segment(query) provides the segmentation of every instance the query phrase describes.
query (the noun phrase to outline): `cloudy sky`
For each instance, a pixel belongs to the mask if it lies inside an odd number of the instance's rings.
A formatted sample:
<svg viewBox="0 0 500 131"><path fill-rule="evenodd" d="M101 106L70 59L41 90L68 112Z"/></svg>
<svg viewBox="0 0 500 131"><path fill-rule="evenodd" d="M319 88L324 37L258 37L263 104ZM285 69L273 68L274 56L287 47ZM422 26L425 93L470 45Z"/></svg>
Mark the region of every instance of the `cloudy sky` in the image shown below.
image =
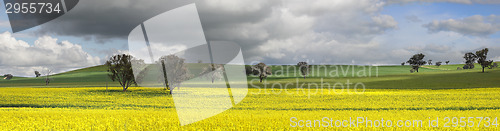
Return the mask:
<svg viewBox="0 0 500 131"><path fill-rule="evenodd" d="M313 64L366 64L373 65L398 64L405 61L415 53L425 53L427 59L438 61L449 60L453 63L462 63L464 53L481 49L486 47L490 48L489 58L500 62L500 1L496 0L207 0L201 1L191 0L81 0L75 8L58 18L42 25L13 34L6 13L0 13L0 75L9 73L19 76L32 76L34 70L50 68L57 72L102 64L111 55L128 51L128 35L140 23L166 11L195 2L206 39L210 41L229 41L237 43L242 47L245 62L249 64L259 61L269 64L294 64L300 61L308 61ZM0 12L6 12L2 6Z"/></svg>

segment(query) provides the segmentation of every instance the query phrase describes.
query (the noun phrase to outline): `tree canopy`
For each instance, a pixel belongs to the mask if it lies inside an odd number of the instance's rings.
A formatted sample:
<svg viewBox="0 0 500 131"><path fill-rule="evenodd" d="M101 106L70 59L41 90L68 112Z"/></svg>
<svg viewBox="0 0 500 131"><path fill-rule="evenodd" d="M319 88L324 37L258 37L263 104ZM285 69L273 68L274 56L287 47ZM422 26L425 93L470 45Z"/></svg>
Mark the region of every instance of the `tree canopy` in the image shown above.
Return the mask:
<svg viewBox="0 0 500 131"><path fill-rule="evenodd" d="M424 54L420 53L418 54L416 54L411 57L407 62L408 63L411 65L412 65L413 69L414 69L418 72L419 67L422 65L426 64L427 62L423 60L425 56Z"/></svg>
<svg viewBox="0 0 500 131"><path fill-rule="evenodd" d="M5 80L9 80L13 78L13 75L11 74L5 74L4 77Z"/></svg>
<svg viewBox="0 0 500 131"><path fill-rule="evenodd" d="M488 48L483 49L478 51L476 51L475 57L476 55L477 63L480 64L482 67L482 72L484 72L485 67L486 67L492 66L493 61L491 60L487 60Z"/></svg>
<svg viewBox="0 0 500 131"><path fill-rule="evenodd" d="M136 84L134 77L131 61L133 58L131 55L123 54L119 55L115 55L111 57L110 58L105 64L108 68L108 70L106 70L110 73L108 75L112 81L118 81L120 85L121 85L124 92L126 91L131 84Z"/></svg>
<svg viewBox="0 0 500 131"><path fill-rule="evenodd" d="M42 76L41 75L39 71L34 71L36 77Z"/></svg>
<svg viewBox="0 0 500 131"><path fill-rule="evenodd" d="M476 55L474 53L470 52L466 53L465 53L463 58L465 59L465 60L466 65L463 66L468 68L467 69L472 69L474 68L474 64L477 59ZM465 69L467 68L463 68Z"/></svg>
<svg viewBox="0 0 500 131"><path fill-rule="evenodd" d="M189 73L189 71L185 62L185 59L179 57L175 55L170 55L166 56L163 56L159 58L158 63L160 65L162 73L160 75L164 76L162 77L157 77L159 78L163 78L164 83L166 88L170 91L170 94L172 94L174 89L180 86L182 82L191 78L191 76Z"/></svg>
<svg viewBox="0 0 500 131"><path fill-rule="evenodd" d="M441 67L442 63L443 62L439 61L434 64L439 67L440 65Z"/></svg>
<svg viewBox="0 0 500 131"><path fill-rule="evenodd" d="M298 62L297 65L298 66L302 76L303 76L304 80L305 79L309 72L309 66L307 62Z"/></svg>

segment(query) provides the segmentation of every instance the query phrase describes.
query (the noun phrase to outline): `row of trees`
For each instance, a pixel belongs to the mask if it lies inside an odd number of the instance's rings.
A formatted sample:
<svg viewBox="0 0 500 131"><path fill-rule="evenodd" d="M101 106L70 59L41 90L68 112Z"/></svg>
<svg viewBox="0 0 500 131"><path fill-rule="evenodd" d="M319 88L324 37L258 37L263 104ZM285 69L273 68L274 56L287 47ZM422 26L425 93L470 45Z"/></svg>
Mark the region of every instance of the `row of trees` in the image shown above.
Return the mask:
<svg viewBox="0 0 500 131"><path fill-rule="evenodd" d="M439 67L440 66L442 65L442 62L440 61L436 62L435 65ZM432 60L428 60L426 63L430 65L432 65ZM408 63L408 61L406 62L402 62L401 65L402 66L403 66L407 63ZM451 61L445 61L445 62L447 66L450 62Z"/></svg>
<svg viewBox="0 0 500 131"><path fill-rule="evenodd" d="M120 55L116 55L111 57L105 64L108 68L109 76L112 81L117 81L122 87L123 91L126 91L131 85L139 83L144 78L144 73L148 71L148 66L140 66L145 64L143 60L138 60L134 59L131 55L122 54ZM181 82L186 80L192 78L193 75L189 73L189 71L186 66L185 60L174 55L170 55L166 56L162 56L157 62L158 65L160 65L161 71L159 78L163 78L162 80L158 80L165 84L165 87L171 94L174 89L179 87ZM204 77L208 79L211 79L212 83L216 80L221 80L224 76L225 70L223 64L208 64L210 66L204 67L199 75ZM267 76L272 74L272 69L264 63L259 63L252 66L246 67L247 75L254 75L258 76L261 82L268 77ZM299 68L301 73L305 79L309 72L310 65L306 62L300 62L296 64ZM134 72L134 68L142 68L136 70L143 70L140 72ZM168 78L167 73L170 76L177 76L174 78ZM134 77L134 73L138 75Z"/></svg>
<svg viewBox="0 0 500 131"><path fill-rule="evenodd" d="M440 66L441 66L443 62L439 61L434 64L439 67ZM429 65L432 65L432 61L434 60L429 59L428 62ZM445 61L446 65L448 65L450 61Z"/></svg>
<svg viewBox="0 0 500 131"><path fill-rule="evenodd" d="M117 81L122 87L123 91L126 91L132 84L136 85L144 79L145 73L149 71L149 66L142 60L136 60L133 56L125 54L117 55L111 57L105 64L108 68L109 76L112 81ZM159 82L163 82L165 89L169 90L171 94L174 89L178 88L181 82L189 79L193 76L190 74L184 59L174 55L169 55L160 57L156 63L160 66L160 72L157 77ZM140 72L135 72L138 76L134 77L134 69L132 68L137 68L136 71L143 70ZM171 76L177 76L174 78L168 78L167 73Z"/></svg>
<svg viewBox="0 0 500 131"><path fill-rule="evenodd" d="M465 70L467 65L468 66L467 69L472 69L474 68L474 64L477 60L477 62L480 66L481 64L482 69L482 73L486 67L493 67L493 60L487 60L487 55L489 50L490 49L486 48L475 52L475 54L471 52L469 52L464 55L464 59L466 60L466 65L465 64L464 68Z"/></svg>
<svg viewBox="0 0 500 131"><path fill-rule="evenodd" d="M126 91L130 86L141 82L144 76L145 72L148 72L149 68L147 66L140 66L145 64L142 60L138 60L134 59L131 55L122 54L120 55L116 55L111 57L105 64L108 68L109 76L112 81L117 81L122 87L123 91ZM185 59L179 57L174 55L169 55L167 56L163 56L156 62L161 69L158 78L160 79L159 81L164 83L165 89L169 90L171 94L174 90L180 86L181 82L192 78L193 76L189 71L186 66ZM221 80L225 76L224 72L225 70L223 64L208 64L208 67L203 67L201 73L198 75L206 78L211 80L213 84L214 80ZM247 74L259 75L260 81L268 77L267 76L272 74L272 71L270 67L263 63L259 63L247 69ZM142 68L137 70L143 70L140 72L132 72L135 70L131 68ZM174 78L168 78L168 76L177 76ZM134 73L138 75L134 77Z"/></svg>
<svg viewBox="0 0 500 131"><path fill-rule="evenodd" d="M121 55L115 55L108 60L105 65L108 66L109 77L114 81L118 81L123 88L123 91L126 91L130 85L135 84L143 78L140 77L141 72L139 72L139 77L135 78L134 77L133 67L131 61L135 61L135 64L144 64L144 62L140 60L136 60L130 55L123 54ZM174 55L168 55L160 58L156 63L160 65L161 69L162 81L165 85L166 89L170 90L170 94L177 87L179 87L181 82L190 78L193 76L189 72L184 61L185 60ZM475 53L469 52L464 55L466 65L463 69L470 69L474 68L474 63L477 61L483 68L483 73L485 67L492 66L493 61L487 59L488 48L477 51ZM224 76L224 66L220 64L209 64L209 66L203 68L200 74L213 82L218 79L222 79ZM261 82L268 77L267 76L272 74L272 69L264 63L259 63L252 66L245 66L247 76L248 75L254 75L258 76ZM408 61L401 64L403 66L406 62L412 66L412 72L414 71L419 72L420 66L427 64L432 65L432 60L424 61L425 55L421 53L412 56ZM302 76L303 76L304 80L309 73L310 65L306 62L298 62L297 65ZM442 61L435 62L436 66L441 66ZM168 79L167 73L171 76L176 76L176 78ZM37 77L41 75L36 71L35 73ZM445 61L446 65L451 61ZM142 71L145 72L147 68Z"/></svg>
<svg viewBox="0 0 500 131"><path fill-rule="evenodd" d="M474 53L470 52L464 54L465 64L462 69L473 69L474 67L474 63L478 62L477 63L482 66L482 72L484 72L484 68L489 67L490 68L498 66L495 62L493 65L493 60L487 60L488 48L485 48ZM409 63L412 67L412 68L411 72L415 71L418 72L420 67L421 66L426 64L427 63L432 66L432 60L425 61L423 60L425 56L424 54L420 53L412 56L406 63ZM443 63L439 61L439 62L434 63L437 65L435 66L439 66ZM445 63L447 64L451 61L447 61ZM406 64L405 63L404 61L401 65L402 65Z"/></svg>

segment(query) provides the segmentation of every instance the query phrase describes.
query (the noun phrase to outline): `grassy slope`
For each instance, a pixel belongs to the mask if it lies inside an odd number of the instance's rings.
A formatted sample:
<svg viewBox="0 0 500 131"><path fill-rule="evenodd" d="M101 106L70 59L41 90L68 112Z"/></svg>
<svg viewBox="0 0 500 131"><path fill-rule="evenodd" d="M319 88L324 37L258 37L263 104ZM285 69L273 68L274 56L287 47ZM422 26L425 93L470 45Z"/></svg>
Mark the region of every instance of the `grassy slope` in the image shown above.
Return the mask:
<svg viewBox="0 0 500 131"><path fill-rule="evenodd" d="M362 95L344 92L339 94L327 91L312 94L307 94L299 89L291 89L276 93L274 89L261 90L257 88L251 88L246 98L234 107L220 114L190 125L180 127L172 97L166 95L166 91L160 89L140 88L131 88L129 92L121 92L120 88L88 88L0 88L0 107L9 107L0 109L0 130L6 130L23 129L28 130L73 129L86 130L90 129L101 130L144 130L201 129L206 130L219 128L244 130L250 128L263 130L276 129L290 129L289 118L294 117L306 120L320 119L324 117L330 117L341 120L351 117L367 117L373 119L378 119L382 117L387 120L424 120L437 117L441 118L456 116L473 117L484 116L495 117L499 116L499 88L456 89L444 90L428 90L433 89L487 87L498 87L500 69L489 70L485 73L481 73L479 68L472 70L456 70L457 65L448 65L433 69L422 68L421 72L410 74L408 66L389 66L379 67L379 76L365 77L344 76L323 78L326 82L344 82L348 80L352 83L362 82L369 88ZM105 67L99 66L54 75L54 82L50 87L57 85L64 87L64 83L56 83L62 80L67 80L67 86L92 86L103 82L106 77ZM294 83L298 78L299 84L303 83L320 82L322 73L304 80L295 76L281 77L271 76L267 79L267 83ZM8 82L15 86L20 86L22 82L34 82L31 84L43 84L40 78L20 78ZM455 129L460 128L427 128L401 128L407 130L428 129L426 130ZM339 129L362 130L366 128L334 128ZM0 86L4 85L5 80L0 80ZM265 85L255 83L261 88ZM249 77L250 81L257 77ZM26 108L12 108L14 107L28 107ZM490 130L499 128L485 128Z"/></svg>
<svg viewBox="0 0 500 131"><path fill-rule="evenodd" d="M310 69L311 72L309 76L314 77L352 77L365 76L363 75L370 76L370 71L372 76L376 76L377 73L379 76L383 76L397 74L408 74L411 67L409 66L363 66L341 65L328 65L324 66L318 65L313 65ZM272 66L273 74L272 76L277 77L301 77L300 73L296 67L297 66ZM422 68L418 71L425 72L431 72L440 71L442 70L434 69ZM279 71L283 69L285 71Z"/></svg>
<svg viewBox="0 0 500 131"><path fill-rule="evenodd" d="M63 73L53 75L50 77L52 80L49 87L80 87L84 86L88 87L97 86L106 86L106 82L108 82L109 86L118 86L117 82L113 82L108 78L105 66L101 65L102 66L97 66L80 69ZM26 78L21 78L17 77L11 80L0 80L0 87L24 86L35 87L45 87L45 77L33 78L32 77Z"/></svg>
<svg viewBox="0 0 500 131"><path fill-rule="evenodd" d="M430 65L422 67L419 73L409 73L410 66L390 66L368 67L343 65L335 66L318 66L316 65L311 68L312 72L305 80L299 78L299 83L321 82L321 79L332 84L337 82L344 83L348 80L352 83L363 82L367 88L402 89L419 89L423 88L434 89L460 88L493 87L498 87L499 75L500 71L498 68L493 70L487 69L485 73L479 73L482 68L476 68L472 70L456 70L456 68L464 65L458 65L443 65L438 67ZM51 78L53 79L49 86L45 86L44 78L21 78L17 77L11 80L0 80L0 87L96 87L113 86L119 86L117 82L113 82L107 77L106 67L101 65L67 72L54 75ZM295 67L297 66L272 66L273 70L273 74L267 78L268 83L282 83L291 82L295 83L297 78L301 77ZM251 83L252 80L257 78L254 76L249 76L250 86L254 85L263 87L261 83ZM476 67L480 67L478 64Z"/></svg>
<svg viewBox="0 0 500 131"><path fill-rule="evenodd" d="M297 87L296 81L299 80L299 85L311 83L320 83L322 78L325 83L331 84L330 88L333 88L333 84L338 83L344 84L345 87L348 80L351 83L363 83L367 89L449 89L472 88L484 88L497 87L499 86L498 81L500 81L500 68L492 69L485 69L486 73L481 73L481 68L477 68L470 70L457 70L457 67L461 67L464 66L460 64L458 65L443 65L439 67L431 65L425 66L421 68L419 73L409 73L411 66L380 66L378 69L378 76L376 75L376 71L374 68L371 76L357 76L359 70L355 69L354 71L354 75L350 72L345 76L341 72L339 76L329 77L324 77L327 76L325 72L318 73L305 79L299 77L292 74L290 75L281 75L285 77L276 77L277 73L274 71L274 75L267 78L267 83L294 83L291 87ZM258 79L255 77L249 77L250 87L264 87L266 86L251 79ZM336 68L329 68L329 71L331 71ZM271 84L266 87L271 88ZM274 66L273 70L277 68ZM338 86L335 88L342 88ZM480 67L478 64L476 67Z"/></svg>

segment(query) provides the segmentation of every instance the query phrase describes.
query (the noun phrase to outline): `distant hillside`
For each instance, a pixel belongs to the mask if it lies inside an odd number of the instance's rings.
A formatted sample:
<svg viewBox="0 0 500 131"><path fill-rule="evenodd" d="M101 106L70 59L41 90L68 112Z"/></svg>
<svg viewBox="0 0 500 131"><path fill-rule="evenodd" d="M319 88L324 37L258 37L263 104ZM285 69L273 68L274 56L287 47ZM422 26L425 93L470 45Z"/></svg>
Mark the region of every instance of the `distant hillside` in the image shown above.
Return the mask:
<svg viewBox="0 0 500 131"><path fill-rule="evenodd" d="M79 69L70 71L57 74L55 75L59 75L70 74L75 73L90 72L107 72L107 67L104 65L100 65L96 66L84 68Z"/></svg>
<svg viewBox="0 0 500 131"><path fill-rule="evenodd" d="M62 73L56 74L50 76L51 80L49 86L45 86L45 77L40 77L36 78L32 77L16 77L10 80L0 80L0 87L24 86L31 87L103 87L107 85L110 86L119 86L117 82L112 82L107 75L107 71L106 66L102 65L98 65L100 66L96 66L79 69Z"/></svg>
<svg viewBox="0 0 500 131"><path fill-rule="evenodd" d="M45 84L45 77L34 78L32 77L15 77L10 80L6 80L0 79L0 87L97 87L113 86L117 87L120 85L116 82L112 82L108 76L107 67L103 65L99 65L75 70L57 74L51 76L51 83L47 86ZM407 65L403 66L387 66L369 67L345 65L327 65L321 66L315 65L310 69L316 73L310 73L307 77L331 77L332 74L338 73L337 77L359 77L360 73L365 73L373 77L380 76L378 77L389 76L405 76L417 74L422 75L439 74L449 72L449 73L474 72L480 72L481 70L480 66L476 63L476 69L463 71L465 70L458 71L456 67L462 67L464 64L457 64L451 65L443 65L439 67L432 65L426 65L421 68L419 73L410 74L411 67ZM269 79L276 79L301 77L300 73L297 69L295 65L283 65L285 66L272 65L273 75L269 75ZM199 65L189 65L195 69L190 73L197 74L201 71ZM257 76L248 76L249 80L254 78ZM354 75L352 72L354 66ZM367 72L359 72L364 70Z"/></svg>

